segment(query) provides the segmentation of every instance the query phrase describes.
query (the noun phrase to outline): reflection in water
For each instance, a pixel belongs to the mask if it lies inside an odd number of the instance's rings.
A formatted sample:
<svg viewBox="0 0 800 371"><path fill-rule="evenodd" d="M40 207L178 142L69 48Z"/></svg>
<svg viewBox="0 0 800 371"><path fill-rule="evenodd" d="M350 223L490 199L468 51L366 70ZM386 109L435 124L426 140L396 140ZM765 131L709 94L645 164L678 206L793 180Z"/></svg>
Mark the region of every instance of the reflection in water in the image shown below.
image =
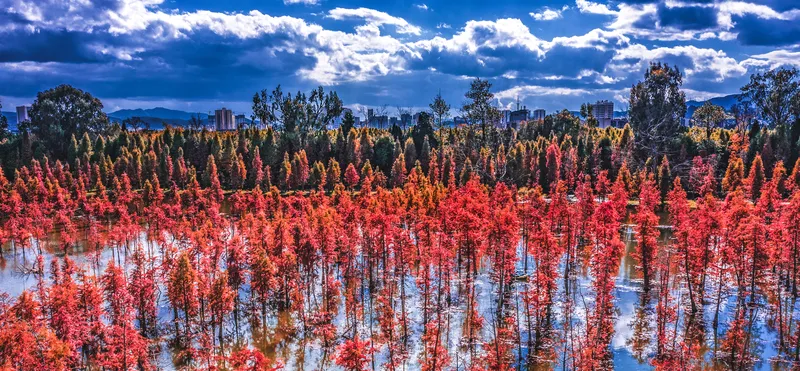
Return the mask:
<svg viewBox="0 0 800 371"><path fill-rule="evenodd" d="M686 340L686 356L696 367L708 369L753 368L761 370L778 370L786 367L782 364L768 361L776 355L775 318L767 318L767 310L749 305L731 292L732 288L718 277L707 277L708 302L702 303L694 316L681 315L675 324L679 338ZM533 320L525 321L523 287L529 284L527 278L513 283L514 288L505 301L516 310L517 326L524 328L514 349L514 365L528 370L573 369L576 360L570 358L583 340L578 334L592 305L591 276L585 256L576 252L573 270L563 261L558 265L555 300L548 310L531 314ZM627 223L621 232L626 249L620 261L615 290L615 333L611 343L614 365L617 369L636 370L653 369L649 363L656 351L656 332L655 315L659 292L644 293L642 289L642 278L633 254L636 248L635 228ZM275 310L260 324L260 308L251 308L245 304L247 294L243 293L240 304L242 335L227 328L224 337L233 350L251 345L271 359L282 359L291 370L335 369L330 360L335 346L321 341L312 327L304 332L290 310ZM450 351L451 365L462 370L474 355L478 342L462 342L462 335L472 331L471 315L465 308L475 308L475 318L485 320L486 326L476 335L483 339L492 338L494 313L497 307L492 294L498 288L489 276L490 267L480 262L472 294L466 292L470 286L462 279L453 278L452 291L437 304L447 308L441 327L445 333L442 339ZM59 246L57 233L50 233L45 243L28 246L24 251L10 244L3 246L4 255L0 262L0 288L14 298L23 291L35 287L36 279L30 272L35 267L37 250L41 247L45 262L64 255L59 249L47 250L51 246ZM78 265L99 274L112 258L124 265L130 257L127 248L94 249L88 231L69 253ZM423 310L419 290L410 275L403 287L406 291L410 339L421 339ZM333 322L337 336L351 333L356 322L347 316L355 311L345 310L346 300L338 305ZM180 347L174 345L158 358L160 367L167 369L181 366L184 362ZM780 304L783 315L790 316L799 309L797 300L790 296L781 298L771 293L766 300L773 306ZM410 341L407 345L405 369L418 370L422 343ZM682 279L672 278L668 286L678 309L684 308L687 299L681 295ZM536 260L519 259L517 270L520 276L529 277L538 269ZM160 324L171 323L173 314L162 295L158 313ZM157 256L162 250L143 232L137 242ZM743 342L731 342L737 330L749 334ZM386 361L384 354L375 354L371 362L378 366ZM664 244L670 236L670 229L662 228L660 243ZM741 354L757 354L759 359L754 363L747 363L752 359ZM362 314L368 319L375 315L361 308ZM555 354L540 353L549 347ZM662 225L669 221L662 212ZM563 273L575 272L565 279ZM470 297L476 301L468 303L465 299ZM543 347L545 340L552 343Z"/></svg>
<svg viewBox="0 0 800 371"><path fill-rule="evenodd" d="M627 340L627 344L630 348L632 356L642 365L650 359L649 355L651 351L653 332L651 327L652 317L654 313L653 307L651 303L650 293L641 291L638 295L639 299L636 306L634 319L630 325L632 332L631 337Z"/></svg>

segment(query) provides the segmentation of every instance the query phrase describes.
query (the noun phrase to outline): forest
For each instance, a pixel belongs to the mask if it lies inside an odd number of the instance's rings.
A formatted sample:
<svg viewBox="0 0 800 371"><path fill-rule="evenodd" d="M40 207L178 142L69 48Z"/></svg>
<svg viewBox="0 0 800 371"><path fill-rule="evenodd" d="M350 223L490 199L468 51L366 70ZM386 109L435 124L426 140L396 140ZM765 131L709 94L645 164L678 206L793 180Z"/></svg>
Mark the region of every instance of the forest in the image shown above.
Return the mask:
<svg viewBox="0 0 800 371"><path fill-rule="evenodd" d="M678 68L655 63L630 91L630 123L622 128L598 128L589 108L576 117L565 110L514 128L499 128L489 82L474 79L462 108L470 125L449 128L442 124L452 108L438 95L412 128L354 127L349 114L338 129L328 126L343 110L335 92L286 94L279 88L254 95L253 113L270 127L223 132L177 128L138 131L107 122L98 99L66 85L38 94L30 121L19 133L0 132L0 365L7 370L140 370L163 369L256 370L598 370L615 369L696 370L800 369L800 265L800 71L780 69L754 75L742 91L742 102L727 112L708 104L694 114L692 127L683 125L686 104Z"/></svg>

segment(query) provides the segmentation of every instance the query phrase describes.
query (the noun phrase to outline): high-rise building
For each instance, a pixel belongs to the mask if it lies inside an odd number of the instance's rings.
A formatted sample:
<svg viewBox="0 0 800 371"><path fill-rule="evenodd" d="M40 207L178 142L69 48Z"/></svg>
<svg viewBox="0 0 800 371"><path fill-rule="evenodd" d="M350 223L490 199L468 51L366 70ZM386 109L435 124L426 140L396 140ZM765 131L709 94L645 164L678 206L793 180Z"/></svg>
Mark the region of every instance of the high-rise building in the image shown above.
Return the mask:
<svg viewBox="0 0 800 371"><path fill-rule="evenodd" d="M536 109L533 111L532 120L535 121L543 121L546 115L546 111L543 109Z"/></svg>
<svg viewBox="0 0 800 371"><path fill-rule="evenodd" d="M530 111L524 106L520 109L518 104L518 108L516 111L512 111L510 114L508 126L514 128L518 128L520 123L528 120L530 115Z"/></svg>
<svg viewBox="0 0 800 371"><path fill-rule="evenodd" d="M236 126L233 113L232 111L223 107L224 108L215 111L215 126L217 131L235 130Z"/></svg>
<svg viewBox="0 0 800 371"><path fill-rule="evenodd" d="M598 123L598 127L603 128L608 127L612 125L612 121L614 117L614 106L613 102L606 100L599 100L594 104L590 104L592 111L593 116L597 119Z"/></svg>
<svg viewBox="0 0 800 371"><path fill-rule="evenodd" d="M22 123L30 121L29 112L30 107L28 106L17 106L16 108L17 120L17 126L19 127Z"/></svg>
<svg viewBox="0 0 800 371"><path fill-rule="evenodd" d="M500 123L500 127L503 128L507 127L510 125L511 121L510 122L511 117L511 113L512 111L508 109L506 109L500 111L500 118L501 116Z"/></svg>

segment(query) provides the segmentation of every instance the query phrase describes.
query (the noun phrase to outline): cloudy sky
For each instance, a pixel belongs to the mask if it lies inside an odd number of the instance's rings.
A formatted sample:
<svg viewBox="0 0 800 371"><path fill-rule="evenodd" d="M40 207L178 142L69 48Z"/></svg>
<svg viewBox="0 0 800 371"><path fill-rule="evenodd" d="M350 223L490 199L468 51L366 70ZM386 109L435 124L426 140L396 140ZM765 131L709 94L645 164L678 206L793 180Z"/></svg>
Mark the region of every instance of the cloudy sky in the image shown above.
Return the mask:
<svg viewBox="0 0 800 371"><path fill-rule="evenodd" d="M684 74L684 87L689 98L700 99L737 92L754 71L800 64L800 0L690 0L682 1L636 0L492 1L476 0L372 1L304 0L0 0L0 98L6 107L31 102L36 92L63 83L73 84L103 99L107 110L161 106L192 111L207 111L223 105L248 113L253 92L281 84L289 91L305 90L321 85L335 89L348 105L380 105L424 107L439 89L452 106L460 106L471 78L490 78L500 105L511 105L518 96L526 106L549 109L577 108L581 102L605 98L615 100L621 110L630 86L641 78L648 63L657 60L679 65Z"/></svg>

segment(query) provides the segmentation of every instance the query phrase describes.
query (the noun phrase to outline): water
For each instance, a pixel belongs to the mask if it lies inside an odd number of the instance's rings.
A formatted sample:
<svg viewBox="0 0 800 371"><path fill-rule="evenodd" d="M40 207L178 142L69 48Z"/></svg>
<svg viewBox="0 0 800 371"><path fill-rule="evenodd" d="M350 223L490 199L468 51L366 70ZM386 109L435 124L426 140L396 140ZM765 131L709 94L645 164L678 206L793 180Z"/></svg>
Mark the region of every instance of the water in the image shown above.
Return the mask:
<svg viewBox="0 0 800 371"><path fill-rule="evenodd" d="M654 353L654 300L642 303L642 281L632 254L637 246L633 227L627 224L621 233L627 249L620 261L614 292L616 311L614 334L611 343L614 364L617 369L630 370L650 370L649 361ZM335 348L323 349L318 340L304 340L294 332L285 330L298 322L287 312L270 317L269 332L261 335L259 331L251 331L246 320L239 321L246 337L250 339L250 343L270 357L283 360L289 370L335 369L330 356ZM58 239L58 233L50 233L46 242L26 249L24 253L8 244L3 247L4 254L0 262L0 288L14 298L25 290L34 289L37 282L35 275L28 273L35 263L37 249L41 247L46 267L52 258L62 258L64 253L52 249ZM419 289L412 276L407 276L405 282L410 325L410 342L406 366L410 371L418 368L421 350L422 318ZM770 361L777 356L775 345L777 333L766 326L766 310L762 310L753 331L759 344L757 370L776 370L789 369L784 363ZM76 263L90 271L100 271L110 259L125 259L125 250L108 248L97 251L88 248L89 242L84 238L68 253ZM494 313L494 292L497 286L490 280L486 262L475 284L479 311L489 324ZM461 323L466 319L462 304L448 312L451 324L447 344L454 367L458 361L463 370L464 352L456 352L462 333ZM175 369L177 358L164 341L156 361L159 369ZM172 322L172 311L164 294L160 295L158 313L162 326ZM585 273L576 279L575 283L591 304L591 279L585 275L586 269L578 269ZM734 307L734 295L729 295L722 305L722 334ZM334 321L340 334L344 333L345 311L342 303ZM559 326L563 326L562 303L556 300L555 313ZM712 350L706 350L704 355L708 368L722 369L713 363ZM153 246L146 233L141 232L136 243ZM375 355L377 365L386 360L387 354L384 350ZM585 313L581 305L575 307L575 318L581 318ZM563 295L564 282L561 276L558 281L559 295ZM669 236L669 230L664 228L660 241L664 243ZM712 309L704 311L707 324L711 322ZM483 339L491 338L489 329L483 328ZM522 273L523 263L521 258L517 264L517 271ZM245 301L248 295L241 291L240 296ZM510 300L520 300L516 292ZM561 363L557 361L554 368L560 369ZM524 360L527 349L521 351ZM520 243L518 256L523 251ZM666 217L662 214L662 221L666 223ZM680 294L680 288L676 288L676 295ZM162 286L161 293L167 292Z"/></svg>

